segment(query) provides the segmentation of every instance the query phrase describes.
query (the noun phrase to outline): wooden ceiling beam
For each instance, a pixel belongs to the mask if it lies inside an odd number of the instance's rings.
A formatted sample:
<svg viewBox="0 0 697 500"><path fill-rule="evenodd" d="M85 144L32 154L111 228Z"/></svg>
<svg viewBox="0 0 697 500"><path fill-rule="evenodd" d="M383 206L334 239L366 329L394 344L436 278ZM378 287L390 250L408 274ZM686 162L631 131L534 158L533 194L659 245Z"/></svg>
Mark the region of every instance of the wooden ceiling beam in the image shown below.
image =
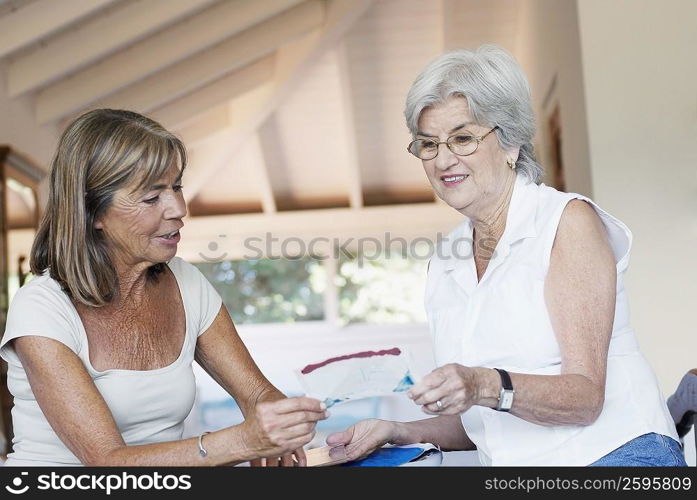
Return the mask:
<svg viewBox="0 0 697 500"><path fill-rule="evenodd" d="M142 39L165 26L170 25L212 4L215 0L136 0L112 7L90 20L71 29L57 34L35 49L8 63L7 71L7 87L9 96L14 97L46 85L99 59L107 56L123 48L129 44Z"/></svg>
<svg viewBox="0 0 697 500"><path fill-rule="evenodd" d="M206 85L149 113L151 117L163 124L167 128L178 129L186 126L196 121L202 115L211 109L224 104L242 94L267 82L274 76L274 56L273 54L257 60L246 66Z"/></svg>
<svg viewBox="0 0 697 500"><path fill-rule="evenodd" d="M308 67L315 61L330 47L335 46L372 4L374 0L329 0L324 24L321 29L311 33L302 38L279 49L276 55L276 70L273 82L238 104L238 109L243 103L246 109L242 117L233 117L233 128L230 136L229 149L230 155L234 154L238 145L249 140L252 135L257 133L258 128L277 108L303 77ZM225 162L207 164L197 172L196 186L187 185L187 195L194 197L199 191Z"/></svg>
<svg viewBox="0 0 697 500"><path fill-rule="evenodd" d="M340 83L343 113L345 122L344 126L347 134L348 158L345 159L349 170L347 177L349 182L349 200L351 208L360 208L364 204L357 142L356 125L353 111L354 109L353 94L351 86L349 61L347 56L345 43L340 43L337 50Z"/></svg>
<svg viewBox="0 0 697 500"><path fill-rule="evenodd" d="M63 118L89 106L95 102L135 82L141 81L163 69L191 57L190 63L195 65L195 55L217 44L208 54L214 53L216 48L220 49L221 42L279 14L298 4L301 0L225 0L173 26L51 85L39 92L36 102L36 115L40 124ZM237 64L242 65L252 61L247 59ZM226 61L216 61L224 66ZM234 69L228 66L227 71Z"/></svg>
<svg viewBox="0 0 697 500"><path fill-rule="evenodd" d="M315 250L328 245L335 239L342 244L362 238L366 245L388 246L390 242L401 245L399 238L403 238L407 244L419 242L425 243L425 237L435 242L439 233L444 237L456 225L462 221L462 215L451 208L434 203L422 203L376 207L322 209L268 214L248 214L186 217L177 255L190 261L212 260L227 259L258 258L266 256L265 250L268 246L277 252L282 246L291 251L296 250L300 241L308 250ZM217 243L216 252L211 252L211 243ZM285 240L293 244L282 245ZM374 238L371 242L366 238Z"/></svg>
<svg viewBox="0 0 697 500"><path fill-rule="evenodd" d="M310 0L303 3L226 40L221 43L138 82L119 92L99 101L99 107L132 109L143 113L147 113L211 82L225 75L272 53L279 47L301 36L322 24L324 13L324 3L319 0Z"/></svg>
<svg viewBox="0 0 697 500"><path fill-rule="evenodd" d="M0 18L0 58L7 55L46 37L114 2L115 0L38 0Z"/></svg>

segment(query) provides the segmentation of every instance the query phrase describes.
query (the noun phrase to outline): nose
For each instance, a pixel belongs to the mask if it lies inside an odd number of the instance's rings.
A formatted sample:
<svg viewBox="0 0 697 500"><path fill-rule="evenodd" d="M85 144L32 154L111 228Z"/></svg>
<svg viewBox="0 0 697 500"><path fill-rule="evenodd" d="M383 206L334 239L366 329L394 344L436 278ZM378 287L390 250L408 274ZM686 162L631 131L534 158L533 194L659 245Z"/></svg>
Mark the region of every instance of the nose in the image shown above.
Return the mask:
<svg viewBox="0 0 697 500"><path fill-rule="evenodd" d="M451 167L455 165L459 161L457 156L448 148L447 144L443 142L439 144L438 149L438 155L434 159L435 165L437 169L442 170L446 170Z"/></svg>
<svg viewBox="0 0 697 500"><path fill-rule="evenodd" d="M171 196L167 196L167 201L163 215L165 219L181 219L186 216L187 212L186 202L181 191L176 192L171 190Z"/></svg>

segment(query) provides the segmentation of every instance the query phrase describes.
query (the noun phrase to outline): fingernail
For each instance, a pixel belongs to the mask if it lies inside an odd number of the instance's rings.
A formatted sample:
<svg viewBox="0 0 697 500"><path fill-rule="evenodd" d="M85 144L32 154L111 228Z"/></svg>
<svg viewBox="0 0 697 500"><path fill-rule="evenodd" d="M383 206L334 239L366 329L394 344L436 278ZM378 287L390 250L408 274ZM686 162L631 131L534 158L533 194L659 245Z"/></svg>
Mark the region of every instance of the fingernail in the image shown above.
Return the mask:
<svg viewBox="0 0 697 500"><path fill-rule="evenodd" d="M320 403L320 408L321 410L325 410L327 407L325 403L323 402Z"/></svg>
<svg viewBox="0 0 697 500"><path fill-rule="evenodd" d="M328 453L331 459L341 459L346 458L347 454L344 445L340 445L335 447L330 448L329 452Z"/></svg>
<svg viewBox="0 0 697 500"><path fill-rule="evenodd" d="M324 413L324 417L326 418L330 418L328 417L332 414L328 411L325 411Z"/></svg>

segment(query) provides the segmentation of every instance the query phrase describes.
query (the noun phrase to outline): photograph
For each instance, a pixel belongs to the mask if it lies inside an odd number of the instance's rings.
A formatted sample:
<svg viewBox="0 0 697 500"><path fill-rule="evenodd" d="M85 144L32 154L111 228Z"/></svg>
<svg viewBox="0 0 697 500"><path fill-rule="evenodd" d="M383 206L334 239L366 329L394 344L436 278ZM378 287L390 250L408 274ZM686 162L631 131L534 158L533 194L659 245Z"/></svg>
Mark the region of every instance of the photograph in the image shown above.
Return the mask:
<svg viewBox="0 0 697 500"><path fill-rule="evenodd" d="M697 84L697 0L598 0L0 0L0 492L115 496L133 490L181 490L191 495L238 480L257 488L267 468L316 468L282 475L298 487L324 480L397 484L416 472L418 485L448 484L470 478L469 493L485 495L585 490L609 496L621 491L694 494L697 480L695 417L697 410Z"/></svg>

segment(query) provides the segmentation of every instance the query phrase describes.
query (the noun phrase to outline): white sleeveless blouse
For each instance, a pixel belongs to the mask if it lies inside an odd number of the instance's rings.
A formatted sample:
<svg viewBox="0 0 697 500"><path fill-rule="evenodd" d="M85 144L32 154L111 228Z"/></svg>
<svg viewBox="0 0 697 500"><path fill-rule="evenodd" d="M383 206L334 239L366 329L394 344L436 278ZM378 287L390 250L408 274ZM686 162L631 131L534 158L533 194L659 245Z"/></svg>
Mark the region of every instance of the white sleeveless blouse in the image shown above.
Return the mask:
<svg viewBox="0 0 697 500"><path fill-rule="evenodd" d="M553 375L561 373L561 354L544 300L544 282L548 269L551 250L562 213L567 203L576 198L590 202L605 225L617 264L617 286L615 315L608 359L605 401L601 415L593 425L543 426L528 422L511 414L476 405L461 416L466 435L477 445L480 461L485 465L588 465L630 440L643 434L654 432L677 438L673 423L653 372L640 351L629 321L629 309L622 279L628 265L632 234L624 224L601 209L589 199L579 194L560 192L543 184L539 186L517 176L507 216L506 228L484 275L478 284L472 250L472 225L468 218L439 243L438 250L431 260L425 295L425 303L437 364L458 363L467 366L495 367L518 373Z"/></svg>

